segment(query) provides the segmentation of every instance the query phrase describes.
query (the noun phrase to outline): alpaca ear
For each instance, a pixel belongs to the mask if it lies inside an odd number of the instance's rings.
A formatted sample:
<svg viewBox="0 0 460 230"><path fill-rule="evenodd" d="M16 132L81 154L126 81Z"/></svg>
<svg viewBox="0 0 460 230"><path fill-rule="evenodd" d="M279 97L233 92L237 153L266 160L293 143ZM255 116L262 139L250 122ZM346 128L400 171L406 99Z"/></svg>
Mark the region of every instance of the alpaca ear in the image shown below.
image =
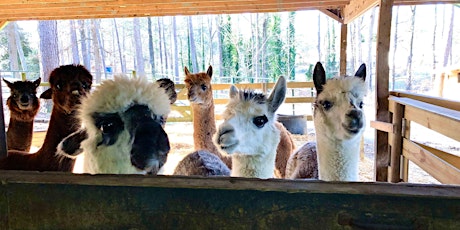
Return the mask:
<svg viewBox="0 0 460 230"><path fill-rule="evenodd" d="M364 63L362 64L361 65L355 74L355 76L361 78L364 82L366 78L366 66Z"/></svg>
<svg viewBox="0 0 460 230"><path fill-rule="evenodd" d="M40 95L40 98L45 99L52 99L52 89L50 88L46 90Z"/></svg>
<svg viewBox="0 0 460 230"><path fill-rule="evenodd" d="M40 85L41 81L41 78L39 78L33 82L35 88L36 88Z"/></svg>
<svg viewBox="0 0 460 230"><path fill-rule="evenodd" d="M319 62L316 63L313 73L313 79L316 91L318 96L323 90L323 86L326 82L326 76L325 71L321 63Z"/></svg>
<svg viewBox="0 0 460 230"><path fill-rule="evenodd" d="M212 78L213 70L211 64L208 68L207 73L207 75L211 78Z"/></svg>
<svg viewBox="0 0 460 230"><path fill-rule="evenodd" d="M81 147L81 142L88 138L88 135L86 129L81 129L77 131L64 138L59 144L57 148L57 154L67 156L67 157L74 158L84 151Z"/></svg>
<svg viewBox="0 0 460 230"><path fill-rule="evenodd" d="M238 94L238 89L235 85L231 85L230 89L230 93L229 94L230 98L235 98Z"/></svg>
<svg viewBox="0 0 460 230"><path fill-rule="evenodd" d="M163 78L156 81L159 85L159 87L164 89L167 95L169 96L170 104L173 104L177 99L177 94L175 90L175 85L173 81L167 78Z"/></svg>
<svg viewBox="0 0 460 230"><path fill-rule="evenodd" d="M287 89L287 85L286 80L284 76L280 76L280 77L276 83L267 101L268 101L270 110L274 113L284 101L286 94Z"/></svg>
<svg viewBox="0 0 460 230"><path fill-rule="evenodd" d="M185 65L184 70L185 75L189 75L190 73L187 67Z"/></svg>
<svg viewBox="0 0 460 230"><path fill-rule="evenodd" d="M4 78L3 79L3 80L11 90L12 86L13 88L13 83L12 83L8 81Z"/></svg>

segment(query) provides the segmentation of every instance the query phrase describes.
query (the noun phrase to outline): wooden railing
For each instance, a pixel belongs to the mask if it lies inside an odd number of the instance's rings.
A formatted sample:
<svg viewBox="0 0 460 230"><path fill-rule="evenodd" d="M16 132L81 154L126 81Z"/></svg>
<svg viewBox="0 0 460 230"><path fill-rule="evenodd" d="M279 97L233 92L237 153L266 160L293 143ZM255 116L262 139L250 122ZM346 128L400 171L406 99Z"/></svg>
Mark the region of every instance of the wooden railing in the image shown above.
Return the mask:
<svg viewBox="0 0 460 230"><path fill-rule="evenodd" d="M408 181L409 172L408 168L410 160L433 177L442 183L451 184L460 184L460 156L417 142L411 139L411 123L414 122L436 132L452 139L458 142L460 141L460 102L448 100L440 98L402 92L391 92L389 99L389 109L392 114L392 123L371 122L372 127L389 133L390 157L389 174L388 181L393 182Z"/></svg>
<svg viewBox="0 0 460 230"><path fill-rule="evenodd" d="M290 104L296 104L313 103L315 99L313 92L314 86L313 82L287 82L288 90L288 94L286 98L285 103ZM190 105L189 105L187 97L187 90L184 84L176 84L175 86L178 93L178 97L176 103L172 107L172 111L178 112L179 116L174 116L174 113L168 117L168 121L173 122L191 122L193 119ZM214 103L216 106L221 105L226 105L229 99L228 94L228 90L232 84L212 84L214 99ZM250 88L251 89L259 90L263 92L267 92L272 89L275 83L246 83L242 84L233 84L240 89ZM291 96L294 94L290 92L294 89L309 89L308 96ZM221 120L221 114L217 113L216 112L215 116L217 120ZM304 118L307 120L312 120L312 115L308 115Z"/></svg>

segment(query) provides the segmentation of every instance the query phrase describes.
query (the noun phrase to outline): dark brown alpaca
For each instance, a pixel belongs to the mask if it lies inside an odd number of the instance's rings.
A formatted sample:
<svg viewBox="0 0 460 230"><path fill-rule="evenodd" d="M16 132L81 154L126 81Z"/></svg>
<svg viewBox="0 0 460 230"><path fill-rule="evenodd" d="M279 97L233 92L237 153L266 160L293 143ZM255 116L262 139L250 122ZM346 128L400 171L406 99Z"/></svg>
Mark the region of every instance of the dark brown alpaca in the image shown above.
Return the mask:
<svg viewBox="0 0 460 230"><path fill-rule="evenodd" d="M7 105L10 111L10 119L7 132L7 145L9 150L29 151L32 143L33 127L34 119L39 109L40 104L36 95L37 93L36 89L40 85L41 79L39 78L33 82L29 81L17 81L12 83L3 78L4 81L10 89L10 95L7 100Z"/></svg>
<svg viewBox="0 0 460 230"><path fill-rule="evenodd" d="M35 154L29 154L25 152L17 151L9 151L7 157L0 160L0 169L39 171L71 171L74 164L74 160L67 158L60 158L56 157L56 147L65 137L74 132L80 127L79 123L75 117L76 108L80 103L80 98L90 92L92 81L92 76L86 68L80 65L65 65L57 68L50 73L49 82L51 88L42 93L40 97L46 99L52 99L53 103L53 107L50 120L49 125L43 146Z"/></svg>
<svg viewBox="0 0 460 230"><path fill-rule="evenodd" d="M207 72L190 73L186 66L184 69L185 75L185 84L188 91L188 98L192 107L194 134L193 134L195 150L207 150L216 155L231 169L231 158L227 156L223 156L218 150L212 140L212 138L216 131L216 130L213 95L211 82L213 70L212 71L212 66L209 66Z"/></svg>

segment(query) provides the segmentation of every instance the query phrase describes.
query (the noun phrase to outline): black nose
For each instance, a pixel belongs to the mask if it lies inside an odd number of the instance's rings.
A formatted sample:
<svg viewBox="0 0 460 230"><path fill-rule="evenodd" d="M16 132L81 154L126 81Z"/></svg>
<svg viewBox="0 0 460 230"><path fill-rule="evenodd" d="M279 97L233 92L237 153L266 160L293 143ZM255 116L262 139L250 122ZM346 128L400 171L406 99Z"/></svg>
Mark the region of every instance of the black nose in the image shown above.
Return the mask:
<svg viewBox="0 0 460 230"><path fill-rule="evenodd" d="M21 104L22 103L26 103L29 102L29 97L25 95L22 95L20 99Z"/></svg>
<svg viewBox="0 0 460 230"><path fill-rule="evenodd" d="M346 115L349 119L349 127L359 128L363 125L361 121L362 113L361 111L357 110L352 110Z"/></svg>

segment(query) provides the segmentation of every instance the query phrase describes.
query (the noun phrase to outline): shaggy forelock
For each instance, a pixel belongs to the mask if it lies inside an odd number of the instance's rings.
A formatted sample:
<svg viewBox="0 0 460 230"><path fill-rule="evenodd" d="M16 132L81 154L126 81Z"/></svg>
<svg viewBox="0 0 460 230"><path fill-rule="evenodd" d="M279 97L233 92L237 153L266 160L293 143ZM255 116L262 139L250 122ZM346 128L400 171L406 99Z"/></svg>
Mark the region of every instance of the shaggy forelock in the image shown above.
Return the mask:
<svg viewBox="0 0 460 230"><path fill-rule="evenodd" d="M157 115L165 116L169 114L170 110L170 103L169 98L164 89L160 87L157 83L150 83L144 78L128 78L124 76L115 76L114 80L108 80L104 81L89 95L83 99L79 112L80 112L80 118L83 122L88 121L92 121L92 115L95 113L109 113L124 112L135 103L148 106L151 111Z"/></svg>
<svg viewBox="0 0 460 230"><path fill-rule="evenodd" d="M328 80L324 86L323 90L320 94L320 95L324 94L327 98L328 95L332 96L337 94L338 93L342 93L349 92L353 94L356 98L361 98L365 96L367 92L367 86L364 81L360 78L356 77L339 77Z"/></svg>
<svg viewBox="0 0 460 230"><path fill-rule="evenodd" d="M240 90L238 94L239 96L238 95L239 100L248 102L252 102L258 104L265 104L267 99L266 98L265 94L257 92L251 89L243 89L245 90Z"/></svg>

